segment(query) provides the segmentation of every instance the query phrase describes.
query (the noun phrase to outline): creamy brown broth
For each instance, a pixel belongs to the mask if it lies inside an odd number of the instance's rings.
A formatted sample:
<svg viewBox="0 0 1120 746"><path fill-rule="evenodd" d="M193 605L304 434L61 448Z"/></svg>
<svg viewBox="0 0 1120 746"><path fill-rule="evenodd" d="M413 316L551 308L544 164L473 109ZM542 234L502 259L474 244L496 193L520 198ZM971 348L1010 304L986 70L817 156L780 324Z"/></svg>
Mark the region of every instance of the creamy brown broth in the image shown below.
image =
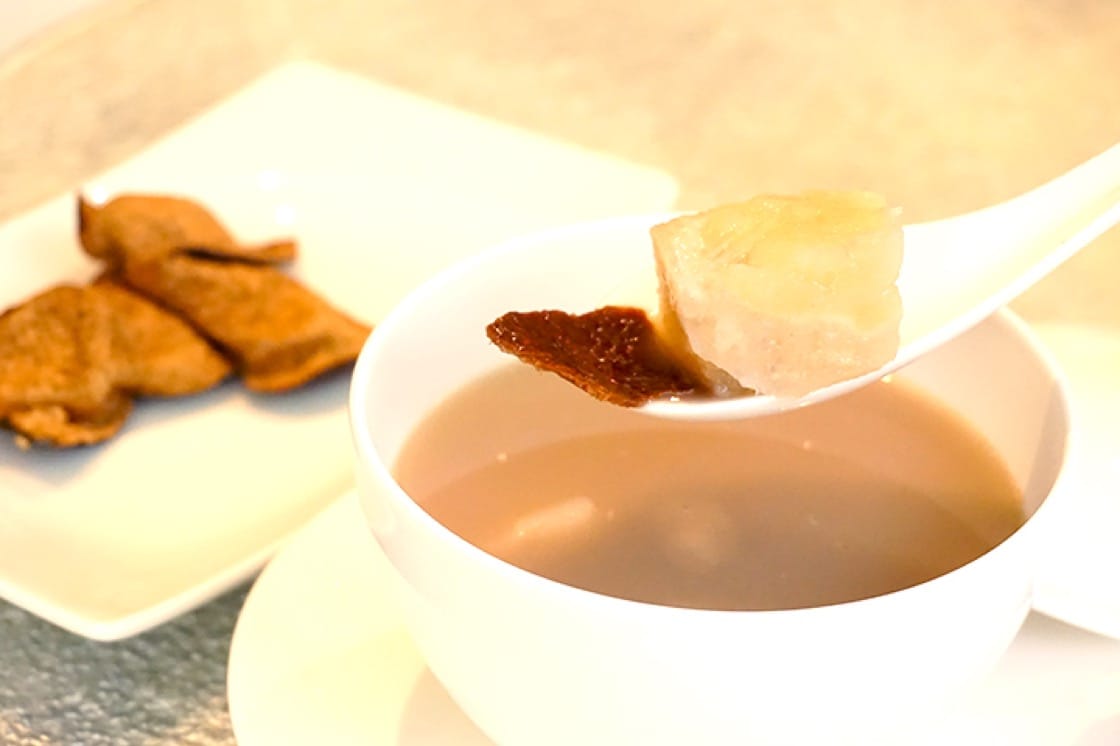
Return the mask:
<svg viewBox="0 0 1120 746"><path fill-rule="evenodd" d="M655 419L593 400L570 385L521 365L510 365L457 392L423 421L405 444L394 468L399 482L433 517L474 545L517 566L564 583L618 597L668 605L720 609L798 608L854 600L901 589L941 575L983 554L1015 531L1024 520L1020 491L995 451L959 417L919 390L901 383L880 383L832 401L787 414L735 423L678 423Z"/></svg>

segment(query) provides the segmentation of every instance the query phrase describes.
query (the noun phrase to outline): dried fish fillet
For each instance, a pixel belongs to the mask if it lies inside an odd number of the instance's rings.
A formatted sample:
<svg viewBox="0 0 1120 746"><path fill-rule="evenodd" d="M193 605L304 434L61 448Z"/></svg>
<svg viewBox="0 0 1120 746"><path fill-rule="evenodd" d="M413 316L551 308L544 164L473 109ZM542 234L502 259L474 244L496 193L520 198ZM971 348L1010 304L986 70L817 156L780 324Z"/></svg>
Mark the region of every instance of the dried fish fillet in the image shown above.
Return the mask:
<svg viewBox="0 0 1120 746"><path fill-rule="evenodd" d="M113 336L108 307L96 295L81 287L59 285L0 315L0 420L16 409L45 405L58 405L75 412L91 412L97 410L113 390L112 354Z"/></svg>
<svg viewBox="0 0 1120 746"><path fill-rule="evenodd" d="M291 277L271 267L216 260L192 255L176 255L159 260L126 263L124 276L130 285L183 317L222 348L235 362L246 386L252 390L275 392L298 387L325 372L354 360L371 329L337 310Z"/></svg>
<svg viewBox="0 0 1120 746"><path fill-rule="evenodd" d="M103 280L89 286L57 285L0 315L0 420L31 440L66 446L94 443L111 437L122 425L130 409L132 395L180 395L198 392L213 386L229 375L232 366L203 338L178 317L114 282Z"/></svg>
<svg viewBox="0 0 1120 746"><path fill-rule="evenodd" d="M253 249L239 246L229 233L202 205L176 197L125 195L98 207L79 200L80 241L88 254L102 260L125 284L173 311L221 348L234 362L247 387L259 391L279 392L297 387L324 373L355 359L371 328L345 315L297 281L270 265L295 256L294 244L283 242Z"/></svg>
<svg viewBox="0 0 1120 746"><path fill-rule="evenodd" d="M114 385L133 394L153 396L175 396L192 394L209 388L232 373L232 364L215 349L188 323L140 295L113 281L100 281L89 289L100 296L109 309L108 315L113 332L113 355Z"/></svg>
<svg viewBox="0 0 1120 746"><path fill-rule="evenodd" d="M120 392L113 392L96 410L85 412L76 412L58 404L49 404L17 409L8 414L9 425L21 436L21 443L34 442L46 442L58 447L71 447L96 444L112 437L120 430L132 409L132 398Z"/></svg>
<svg viewBox="0 0 1120 746"><path fill-rule="evenodd" d="M78 202L79 239L84 250L91 256L116 266L126 259L145 260L185 252L254 263L274 264L292 261L297 255L296 243L287 240L255 246L238 244L230 233L205 207L184 198L156 195L121 195L101 206L93 205L80 196Z"/></svg>

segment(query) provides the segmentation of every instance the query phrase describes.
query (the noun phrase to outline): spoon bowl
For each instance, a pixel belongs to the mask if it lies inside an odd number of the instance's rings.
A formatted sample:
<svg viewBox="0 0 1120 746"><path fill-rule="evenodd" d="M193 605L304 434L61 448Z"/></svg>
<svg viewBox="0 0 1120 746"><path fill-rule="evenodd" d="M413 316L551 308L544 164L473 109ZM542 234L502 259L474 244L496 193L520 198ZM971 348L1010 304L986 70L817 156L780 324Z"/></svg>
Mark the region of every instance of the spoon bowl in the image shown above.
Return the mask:
<svg viewBox="0 0 1120 746"><path fill-rule="evenodd" d="M757 396L703 399L676 398L652 401L641 409L650 415L688 420L722 420L761 416L816 403L844 394L880 379L965 332L1032 286L1120 220L1120 145L1116 145L1057 178L1012 200L955 217L904 227L904 255L898 283L903 305L899 351L889 363L873 371L816 390L800 397Z"/></svg>

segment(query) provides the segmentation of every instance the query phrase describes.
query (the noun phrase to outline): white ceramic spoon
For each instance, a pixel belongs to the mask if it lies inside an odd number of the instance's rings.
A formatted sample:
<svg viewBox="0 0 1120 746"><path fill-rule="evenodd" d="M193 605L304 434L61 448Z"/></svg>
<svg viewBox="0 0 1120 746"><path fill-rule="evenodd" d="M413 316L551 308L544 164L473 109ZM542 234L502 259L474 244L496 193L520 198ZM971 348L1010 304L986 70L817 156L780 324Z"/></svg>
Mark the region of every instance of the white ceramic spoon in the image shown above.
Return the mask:
<svg viewBox="0 0 1120 746"><path fill-rule="evenodd" d="M645 405L642 410L651 415L688 420L726 420L760 416L827 400L878 380L959 335L1026 290L1120 220L1120 145L1116 145L1065 174L1014 199L978 211L938 221L906 226L904 256L898 283L903 302L900 348L893 361L863 376L833 384L794 399L762 395L739 398L659 400Z"/></svg>

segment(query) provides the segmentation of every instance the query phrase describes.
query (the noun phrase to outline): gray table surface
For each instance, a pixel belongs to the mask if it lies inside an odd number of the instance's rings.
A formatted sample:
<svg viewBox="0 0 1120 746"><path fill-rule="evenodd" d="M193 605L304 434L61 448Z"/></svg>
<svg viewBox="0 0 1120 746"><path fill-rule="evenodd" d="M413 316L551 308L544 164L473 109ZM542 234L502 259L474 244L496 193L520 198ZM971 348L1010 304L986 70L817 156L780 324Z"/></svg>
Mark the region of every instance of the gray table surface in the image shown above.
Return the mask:
<svg viewBox="0 0 1120 746"><path fill-rule="evenodd" d="M103 746L123 744L173 744L209 746L234 743L226 702L225 672L232 632L249 585L243 585L189 614L134 638L112 643L90 641L60 629L12 605L0 602L0 744L16 746Z"/></svg>

